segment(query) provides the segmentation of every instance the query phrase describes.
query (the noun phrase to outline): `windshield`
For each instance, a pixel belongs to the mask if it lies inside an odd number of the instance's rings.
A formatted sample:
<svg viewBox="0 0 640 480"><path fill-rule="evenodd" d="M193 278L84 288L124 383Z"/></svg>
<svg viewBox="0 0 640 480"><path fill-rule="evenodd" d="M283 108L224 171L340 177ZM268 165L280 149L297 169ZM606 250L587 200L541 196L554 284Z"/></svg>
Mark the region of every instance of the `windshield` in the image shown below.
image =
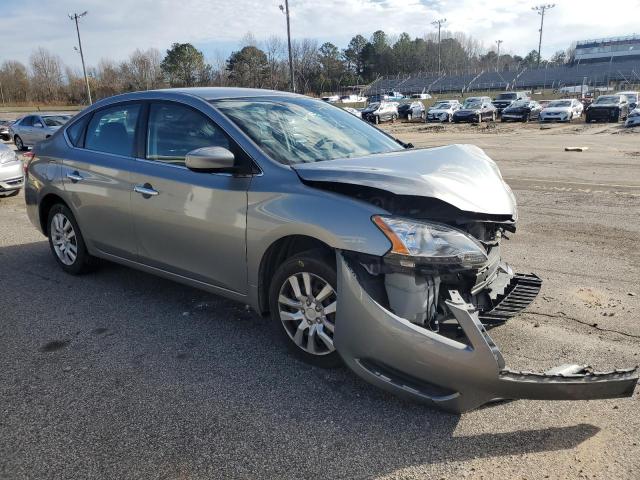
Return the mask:
<svg viewBox="0 0 640 480"><path fill-rule="evenodd" d="M368 155L402 150L404 148L391 138L372 126L339 108L312 99L304 98L263 97L259 98L227 99L210 102L234 122L266 153L275 160L286 165Z"/></svg>
<svg viewBox="0 0 640 480"><path fill-rule="evenodd" d="M61 115L59 116L43 116L42 118L46 126L51 127L64 125L70 118L70 116Z"/></svg>
<svg viewBox="0 0 640 480"><path fill-rule="evenodd" d="M598 104L605 104L618 103L619 101L619 97L617 96L599 96L595 103Z"/></svg>
<svg viewBox="0 0 640 480"><path fill-rule="evenodd" d="M511 104L511 107L525 107L529 106L529 101L523 100L519 100L521 101L516 101Z"/></svg>
<svg viewBox="0 0 640 480"><path fill-rule="evenodd" d="M464 108L467 109L477 109L481 108L482 104L483 103L479 100L475 100L471 101L466 100L468 101L465 101Z"/></svg>
<svg viewBox="0 0 640 480"><path fill-rule="evenodd" d="M569 101L553 101L548 104L548 107L569 107L571 106L571 102Z"/></svg>
<svg viewBox="0 0 640 480"><path fill-rule="evenodd" d="M517 98L517 94L513 93L502 93L504 94L499 94L496 98L496 100L512 100Z"/></svg>

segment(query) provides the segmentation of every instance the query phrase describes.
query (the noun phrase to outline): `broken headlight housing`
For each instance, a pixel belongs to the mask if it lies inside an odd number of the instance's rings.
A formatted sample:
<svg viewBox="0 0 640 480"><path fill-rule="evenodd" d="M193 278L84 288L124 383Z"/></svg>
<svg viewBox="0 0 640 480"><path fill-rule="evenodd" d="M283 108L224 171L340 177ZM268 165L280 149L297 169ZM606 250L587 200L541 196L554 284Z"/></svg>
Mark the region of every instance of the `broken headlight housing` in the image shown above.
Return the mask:
<svg viewBox="0 0 640 480"><path fill-rule="evenodd" d="M482 244L467 233L444 224L418 221L397 217L376 215L371 218L392 244L392 248L389 253L395 256L399 256L401 265L408 266L412 264L451 265L456 265L464 267L472 267L484 264L488 259L486 251Z"/></svg>

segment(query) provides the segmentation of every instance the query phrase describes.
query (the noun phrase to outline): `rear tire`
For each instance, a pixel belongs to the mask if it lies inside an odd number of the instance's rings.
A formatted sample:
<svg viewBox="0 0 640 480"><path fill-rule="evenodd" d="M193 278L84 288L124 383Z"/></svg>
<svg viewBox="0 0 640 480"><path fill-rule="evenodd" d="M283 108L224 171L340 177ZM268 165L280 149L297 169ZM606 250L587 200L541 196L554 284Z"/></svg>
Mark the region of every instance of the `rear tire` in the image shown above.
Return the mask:
<svg viewBox="0 0 640 480"><path fill-rule="evenodd" d="M335 324L337 297L337 278L335 260L323 250L311 250L291 257L279 266L272 278L269 290L269 303L271 315L271 323L290 352L304 362L323 368L333 368L341 365L342 361L333 344L333 331Z"/></svg>
<svg viewBox="0 0 640 480"><path fill-rule="evenodd" d="M89 254L79 227L73 214L68 207L62 204L56 204L50 209L47 222L47 234L49 239L49 243L52 253L58 264L65 272L74 275L80 275L94 270L97 265L97 259Z"/></svg>

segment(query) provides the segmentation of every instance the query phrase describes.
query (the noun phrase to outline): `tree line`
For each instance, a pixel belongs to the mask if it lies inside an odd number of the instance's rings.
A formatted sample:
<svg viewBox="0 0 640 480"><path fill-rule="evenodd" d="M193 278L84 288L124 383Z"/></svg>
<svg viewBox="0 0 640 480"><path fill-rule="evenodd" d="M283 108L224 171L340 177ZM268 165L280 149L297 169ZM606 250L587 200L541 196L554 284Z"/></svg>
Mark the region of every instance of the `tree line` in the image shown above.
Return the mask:
<svg viewBox="0 0 640 480"><path fill-rule="evenodd" d="M538 60L537 51L533 50L523 57L510 54L501 54L499 59L495 48L485 49L479 41L463 33L445 33L439 45L435 34L412 38L407 32L392 37L379 29L368 39L361 35L354 36L344 50L329 42L321 44L312 39L292 40L292 53L296 88L299 92L319 95L325 92L343 91L350 86L365 85L383 75L434 74L438 71L438 55L440 55L441 74L478 73L489 70L511 70L537 66ZM206 60L204 54L190 43L174 43L163 56L158 49L136 50L125 61L117 62L104 58L96 65L88 68L89 83L94 97L101 98L124 92L165 87L232 86L285 90L289 88L288 54L286 41L274 35L259 43L249 32L240 42L240 48L227 58L220 56L210 61ZM14 60L4 61L0 67L0 91L2 103L61 103L76 104L87 103L84 81L81 73L65 64L57 54L39 46L30 56L27 64ZM573 50L556 52L550 59L541 61L541 65L557 65L572 62Z"/></svg>

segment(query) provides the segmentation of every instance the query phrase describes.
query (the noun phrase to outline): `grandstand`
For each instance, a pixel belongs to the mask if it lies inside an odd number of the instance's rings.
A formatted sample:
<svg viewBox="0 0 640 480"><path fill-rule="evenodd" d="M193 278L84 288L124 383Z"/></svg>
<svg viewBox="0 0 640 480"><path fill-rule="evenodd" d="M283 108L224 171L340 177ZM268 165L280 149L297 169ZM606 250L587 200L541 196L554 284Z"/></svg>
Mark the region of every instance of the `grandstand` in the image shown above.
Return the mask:
<svg viewBox="0 0 640 480"><path fill-rule="evenodd" d="M604 38L600 39L586 40L577 42L575 50L575 60L578 63L591 62L600 62L605 60L614 62L628 60L633 58L640 59L640 35L632 35L630 36Z"/></svg>
<svg viewBox="0 0 640 480"><path fill-rule="evenodd" d="M399 91L405 94L419 93L423 92L436 93L501 90L544 89L559 89L566 86L585 85L592 89L614 86L624 88L640 85L640 57L635 58L618 58L614 62L611 57L604 61L576 62L570 65L558 66L549 66L541 68L524 68L517 71L485 71L478 73L454 75L418 74L380 77L366 88L368 94L382 93L386 91Z"/></svg>

